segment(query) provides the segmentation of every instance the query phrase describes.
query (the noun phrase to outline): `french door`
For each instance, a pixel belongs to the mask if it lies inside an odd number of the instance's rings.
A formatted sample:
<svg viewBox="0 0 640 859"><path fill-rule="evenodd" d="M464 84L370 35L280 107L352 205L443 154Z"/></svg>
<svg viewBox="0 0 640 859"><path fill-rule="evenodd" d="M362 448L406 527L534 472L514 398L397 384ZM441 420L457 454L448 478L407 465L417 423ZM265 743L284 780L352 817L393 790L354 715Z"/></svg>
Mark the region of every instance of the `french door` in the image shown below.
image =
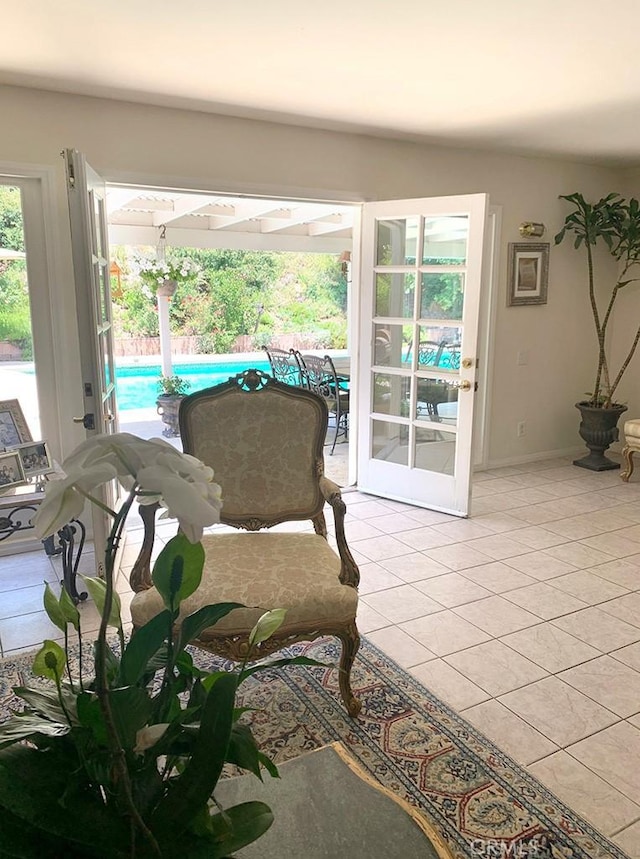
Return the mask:
<svg viewBox="0 0 640 859"><path fill-rule="evenodd" d="M484 239L488 204L487 194L368 203L363 206L361 288L358 486L362 491L463 516L468 514L471 481L472 431L477 369L478 334Z"/></svg>
<svg viewBox="0 0 640 859"><path fill-rule="evenodd" d="M113 338L105 183L87 163L83 155L76 150L66 149L63 154L65 160L70 219L82 376L84 414L72 419L84 425L88 437L98 434L110 434L118 431ZM110 524L104 513L93 504L92 508L95 551L99 575ZM116 484L103 486L101 500L112 510L116 503Z"/></svg>

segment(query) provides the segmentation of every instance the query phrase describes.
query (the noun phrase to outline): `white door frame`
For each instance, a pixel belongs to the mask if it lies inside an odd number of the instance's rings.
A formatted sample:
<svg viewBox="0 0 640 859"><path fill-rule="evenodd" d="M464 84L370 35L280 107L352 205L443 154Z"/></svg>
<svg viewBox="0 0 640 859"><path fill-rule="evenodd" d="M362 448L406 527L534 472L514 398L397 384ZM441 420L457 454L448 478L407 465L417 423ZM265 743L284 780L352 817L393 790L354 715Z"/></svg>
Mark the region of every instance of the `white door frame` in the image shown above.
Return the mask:
<svg viewBox="0 0 640 859"><path fill-rule="evenodd" d="M37 365L37 389L43 428L54 459L60 459L70 451L64 449L61 415L64 410L65 355L69 361L68 332L63 325L63 301L55 301L54 284L60 281L59 256L60 239L55 207L55 170L51 167L20 164L13 162L0 162L0 182L18 186L22 190L25 243L35 361Z"/></svg>
<svg viewBox="0 0 640 859"><path fill-rule="evenodd" d="M61 163L59 170L49 165L38 165L16 162L0 162L0 174L12 180L22 178L38 180L41 193L44 238L41 255L44 262L42 280L43 328L43 340L50 350L51 360L49 377L41 397L41 408L48 410L47 423L50 428L52 450L62 458L70 452L83 435L78 429L72 437L61 431L61 414L82 408L76 395L80 381L78 341L72 341L70 324L65 319L65 308L55 294L54 284L71 275L70 246L65 234L64 251L68 250L69 259L65 265L61 255L63 233L67 232L66 196L63 192L64 170ZM360 215L363 196L355 191L237 183L222 179L218 181L196 181L190 178L120 171L103 170L106 183L189 190L196 192L243 194L250 196L316 200L320 202L340 201L353 205L355 209L351 270L349 341L353 384L350 420L349 484L356 480L356 462L359 361L358 323L360 315ZM487 464L491 391L489 383L492 363L497 296L495 281L498 269L498 239L500 234L501 210L495 206L493 223L494 251L490 256L479 340L481 361L478 378L485 398L479 398L474 466L482 468ZM65 303L70 302L69 296L64 295Z"/></svg>

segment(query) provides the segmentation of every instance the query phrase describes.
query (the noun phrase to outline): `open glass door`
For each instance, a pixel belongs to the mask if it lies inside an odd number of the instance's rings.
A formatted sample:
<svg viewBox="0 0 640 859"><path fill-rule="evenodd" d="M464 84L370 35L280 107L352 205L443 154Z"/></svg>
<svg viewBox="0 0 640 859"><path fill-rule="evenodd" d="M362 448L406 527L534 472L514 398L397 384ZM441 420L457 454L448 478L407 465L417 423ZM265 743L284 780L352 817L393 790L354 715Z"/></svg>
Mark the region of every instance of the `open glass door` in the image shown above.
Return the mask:
<svg viewBox="0 0 640 859"><path fill-rule="evenodd" d="M75 150L68 149L63 152L66 168L79 335L83 390L84 415L72 419L83 424L89 437L96 434L111 434L118 430L113 343L105 182L87 163L83 155ZM102 511L92 504L94 543L99 575L110 523ZM102 500L112 510L116 504L115 484L104 486Z"/></svg>
<svg viewBox="0 0 640 859"><path fill-rule="evenodd" d="M469 508L473 416L477 365L477 347L483 248L488 195L477 195L369 203L363 206L360 341L362 345L359 420L358 486L362 491L464 516Z"/></svg>

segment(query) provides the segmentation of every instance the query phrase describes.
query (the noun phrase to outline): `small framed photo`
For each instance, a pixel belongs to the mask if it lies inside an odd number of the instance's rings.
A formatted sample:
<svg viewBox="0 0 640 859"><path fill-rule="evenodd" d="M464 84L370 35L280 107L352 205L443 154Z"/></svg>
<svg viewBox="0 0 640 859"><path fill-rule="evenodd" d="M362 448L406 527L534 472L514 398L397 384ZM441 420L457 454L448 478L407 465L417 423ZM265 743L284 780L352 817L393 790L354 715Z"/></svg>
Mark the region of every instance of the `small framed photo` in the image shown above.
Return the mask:
<svg viewBox="0 0 640 859"><path fill-rule="evenodd" d="M17 399L0 401L0 448L5 448L14 447L32 441L32 437L30 433L20 405Z"/></svg>
<svg viewBox="0 0 640 859"><path fill-rule="evenodd" d="M11 451L7 452L0 452L0 494L1 494L13 488L27 483L20 455L18 451Z"/></svg>
<svg viewBox="0 0 640 859"><path fill-rule="evenodd" d="M508 273L508 291L507 306L546 304L547 300L549 253L549 243L509 243Z"/></svg>
<svg viewBox="0 0 640 859"><path fill-rule="evenodd" d="M46 441L42 440L18 446L14 449L20 456L24 474L27 479L37 475L49 473L54 470L52 461L48 446Z"/></svg>

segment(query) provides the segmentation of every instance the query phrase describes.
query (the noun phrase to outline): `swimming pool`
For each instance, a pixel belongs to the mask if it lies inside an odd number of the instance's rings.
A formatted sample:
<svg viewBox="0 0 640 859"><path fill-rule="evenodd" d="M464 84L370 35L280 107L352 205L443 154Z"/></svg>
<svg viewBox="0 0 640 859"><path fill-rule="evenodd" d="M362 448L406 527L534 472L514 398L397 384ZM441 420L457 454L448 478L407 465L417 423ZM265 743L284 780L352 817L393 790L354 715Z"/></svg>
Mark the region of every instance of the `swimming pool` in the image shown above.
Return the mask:
<svg viewBox="0 0 640 859"><path fill-rule="evenodd" d="M120 411L149 408L155 408L158 393L157 382L161 372L161 365L133 365L116 367L116 382L118 407ZM191 384L189 393L226 381L230 377L251 367L270 373L269 361L249 359L225 362L195 363L173 363L173 373Z"/></svg>

